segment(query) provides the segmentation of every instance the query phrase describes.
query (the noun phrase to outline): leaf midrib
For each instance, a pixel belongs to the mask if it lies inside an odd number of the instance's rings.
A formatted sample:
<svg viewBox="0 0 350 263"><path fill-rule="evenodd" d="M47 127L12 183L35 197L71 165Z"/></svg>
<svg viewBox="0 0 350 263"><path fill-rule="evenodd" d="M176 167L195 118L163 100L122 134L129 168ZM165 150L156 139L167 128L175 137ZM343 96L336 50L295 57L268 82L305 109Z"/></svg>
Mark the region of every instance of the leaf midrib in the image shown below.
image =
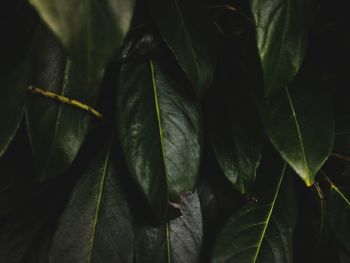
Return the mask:
<svg viewBox="0 0 350 263"><path fill-rule="evenodd" d="M284 176L286 167L286 163L284 163L284 165L282 169L280 178L277 185L276 191L274 195L268 215L266 221L265 220L266 224L264 226L262 233L259 240L256 252L253 258L253 263L256 263L258 258L259 253L261 248L264 237L265 237L266 231L269 225L271 218L275 205L280 189Z"/></svg>
<svg viewBox="0 0 350 263"><path fill-rule="evenodd" d="M295 124L299 141L299 142L301 149L303 159L305 168L305 172L307 176L307 178L303 178L308 182L306 182L308 186L311 185L310 171L309 166L307 160L304 144L302 137L302 136L299 123L298 118L295 111L293 102L287 87L285 87L285 89L288 100L292 113L293 119L295 120Z"/></svg>
<svg viewBox="0 0 350 263"><path fill-rule="evenodd" d="M61 116L63 107L62 103L58 104L58 108L55 120L55 125L53 133L53 137L52 142L50 146L50 149L47 161L45 165L46 166L45 169L45 171L49 165L50 167L50 161L52 158L53 153L55 148L55 145L57 140L57 136L58 130L61 122L59 120ZM60 91L59 95L64 96L66 92L67 86L68 86L69 72L71 65L70 59L66 58L63 81L62 86L61 93Z"/></svg>
<svg viewBox="0 0 350 263"><path fill-rule="evenodd" d="M348 199L348 198L333 182L329 177L328 179L328 177L323 170L320 170L320 172L324 177L329 184L331 188L332 189L338 193L341 197L347 204L350 208L350 199Z"/></svg>
<svg viewBox="0 0 350 263"><path fill-rule="evenodd" d="M182 15L181 9L179 5L177 0L173 0L176 8L179 15L180 20L182 25L183 25L184 32L186 36L186 39L190 39L190 41L187 41L190 48L191 53L193 57L193 59L195 66L197 74L197 82L200 75L200 68L198 63L198 59L195 53L194 48L192 44L190 35L184 18Z"/></svg>
<svg viewBox="0 0 350 263"><path fill-rule="evenodd" d="M163 132L161 120L161 115L158 98L158 88L156 78L155 68L154 67L152 59L150 62L153 88L155 104L157 116L157 121L159 132L160 137L162 154L162 158L164 166L164 171L166 178L166 184L168 187L168 178L166 160L165 162L166 154L165 150L166 152L163 136ZM169 223L167 223L166 226L166 235L167 255L167 263L171 263L171 248L169 230ZM169 193L167 190L167 204L169 201Z"/></svg>
<svg viewBox="0 0 350 263"><path fill-rule="evenodd" d="M276 80L277 72L280 67L281 60L283 48L284 44L286 40L287 30L289 18L289 13L288 11L290 7L290 1L288 0L287 1L286 6L287 4L286 11L285 20L284 20L282 36L281 41L281 45L278 54L276 65L274 68L273 74L272 75L273 77L271 81L270 88L269 86L270 90L269 93L271 93L275 84ZM266 92L265 93L266 95Z"/></svg>
<svg viewBox="0 0 350 263"><path fill-rule="evenodd" d="M94 244L96 229L98 221L99 214L102 197L104 190L106 176L107 172L108 164L110 160L111 142L108 148L106 158L103 167L103 171L100 182L98 195L96 203L96 208L94 217L93 222L91 228L91 237L88 246L88 262L91 262L93 248Z"/></svg>

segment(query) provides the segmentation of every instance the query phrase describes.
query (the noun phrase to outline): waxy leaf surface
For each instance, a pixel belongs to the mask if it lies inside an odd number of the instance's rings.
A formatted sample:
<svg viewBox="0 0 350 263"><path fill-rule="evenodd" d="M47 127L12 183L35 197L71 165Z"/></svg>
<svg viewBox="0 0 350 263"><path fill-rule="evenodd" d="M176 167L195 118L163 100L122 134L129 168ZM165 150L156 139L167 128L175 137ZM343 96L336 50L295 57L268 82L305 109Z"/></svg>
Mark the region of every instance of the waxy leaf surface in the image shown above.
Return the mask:
<svg viewBox="0 0 350 263"><path fill-rule="evenodd" d="M310 21L313 14L313 10L316 8L315 1L291 0L251 0L251 11L256 25L257 45L263 69L265 86L265 96L268 97L284 89L288 82L292 80L298 71L304 58L305 53L308 40L308 34Z"/></svg>
<svg viewBox="0 0 350 263"><path fill-rule="evenodd" d="M153 16L164 39L173 52L179 63L187 75L195 89L198 95L202 95L210 85L213 77L216 59L215 49L213 48L211 31L212 27L210 17L204 12L200 2L194 1L172 0L168 1L156 0L151 0L150 5Z"/></svg>
<svg viewBox="0 0 350 263"><path fill-rule="evenodd" d="M212 262L229 263L253 263L257 262L266 263L293 263L292 257L293 253L292 245L293 241L293 232L296 222L296 207L293 189L290 184L289 178L285 177L285 165L278 178L278 182L272 185L271 192L272 196L263 201L258 198L247 205L229 219L219 235L215 244L212 258Z"/></svg>
<svg viewBox="0 0 350 263"><path fill-rule="evenodd" d="M131 173L159 219L164 218L169 203L180 203L182 194L194 190L200 159L200 148L199 113L195 102L186 92L187 84L175 77L176 73L171 71L163 64L153 60L141 64L127 64L122 66L120 77L117 107L117 121L119 129L119 134L125 156Z"/></svg>

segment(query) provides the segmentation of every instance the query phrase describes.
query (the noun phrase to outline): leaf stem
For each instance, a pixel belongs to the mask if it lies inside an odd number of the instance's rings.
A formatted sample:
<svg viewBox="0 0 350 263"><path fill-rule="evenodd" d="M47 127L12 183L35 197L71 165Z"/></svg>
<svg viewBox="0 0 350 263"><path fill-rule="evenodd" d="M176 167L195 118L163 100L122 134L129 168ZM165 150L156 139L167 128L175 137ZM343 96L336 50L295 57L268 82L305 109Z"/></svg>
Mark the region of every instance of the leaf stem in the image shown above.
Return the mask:
<svg viewBox="0 0 350 263"><path fill-rule="evenodd" d="M86 104L81 102L74 99L71 99L66 97L44 89L36 87L32 85L28 87L28 89L31 93L40 95L47 98L57 101L61 103L73 106L89 113L95 117L99 119L103 119L103 115L99 112Z"/></svg>
<svg viewBox="0 0 350 263"><path fill-rule="evenodd" d="M331 157L332 156L339 159L350 162L350 156L343 155L338 153L331 153Z"/></svg>

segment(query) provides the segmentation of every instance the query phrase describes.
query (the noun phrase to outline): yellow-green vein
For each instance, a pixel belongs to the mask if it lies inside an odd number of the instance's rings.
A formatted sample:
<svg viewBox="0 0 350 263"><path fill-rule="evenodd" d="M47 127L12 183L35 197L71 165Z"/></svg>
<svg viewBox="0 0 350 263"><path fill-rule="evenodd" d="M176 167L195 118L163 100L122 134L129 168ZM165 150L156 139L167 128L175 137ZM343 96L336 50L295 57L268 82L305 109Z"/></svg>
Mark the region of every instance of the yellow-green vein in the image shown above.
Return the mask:
<svg viewBox="0 0 350 263"><path fill-rule="evenodd" d="M91 227L91 235L88 247L88 261L86 262L91 262L92 253L94 242L95 235L98 219L101 202L104 188L108 165L110 157L111 146L111 142L108 148L106 158L104 162L102 174L99 186L99 190L98 195L96 202L96 208L95 213Z"/></svg>
<svg viewBox="0 0 350 263"><path fill-rule="evenodd" d="M166 178L166 182L168 186L168 179L166 163L165 161L166 157L164 141L163 136L163 131L161 121L161 115L158 98L158 90L156 78L156 74L153 62L151 59L150 63L152 80L154 95L155 104L157 116L157 120L160 138L162 154L162 157L164 165L164 170ZM171 263L170 254L170 249L171 249L170 245L169 228L168 224L167 222L166 227L167 248L168 263ZM169 196L167 196L167 200L169 203Z"/></svg>
<svg viewBox="0 0 350 263"><path fill-rule="evenodd" d="M320 171L321 173L330 185L332 187L330 188L337 192L346 203L349 207L350 205L350 201L340 189L335 185L325 173L322 170Z"/></svg>
<svg viewBox="0 0 350 263"><path fill-rule="evenodd" d="M271 205L270 209L267 216L266 222L264 226L263 230L259 239L257 249L255 254L253 258L253 263L257 262L257 260L262 244L264 238L272 215L277 198L279 193L280 187L284 177L286 167L286 163L285 163L282 169L280 178L276 187L276 189Z"/></svg>
<svg viewBox="0 0 350 263"><path fill-rule="evenodd" d="M298 118L295 111L292 99L291 98L290 94L287 87L285 87L285 89L288 100L292 113L294 119L300 145L303 159L305 168L304 174L301 175L305 181L307 185L307 186L311 186L313 182L312 177L311 179L310 170L307 161L306 154L303 141L299 123Z"/></svg>
<svg viewBox="0 0 350 263"><path fill-rule="evenodd" d="M58 120L60 119L62 112L62 104L58 105L58 106L55 125L53 132L53 137L50 148L50 152L49 152L47 161L46 166L49 165L50 165L50 158L52 158L53 153L55 149L55 144L57 140L57 134L61 121ZM69 75L71 64L70 60L67 58L66 60L64 72L64 76L63 80L62 87L61 91L59 95L62 96L66 95L65 94L66 89L68 85Z"/></svg>
<svg viewBox="0 0 350 263"><path fill-rule="evenodd" d="M184 29L185 34L187 37L187 39L190 39L190 35L187 28L185 21L182 15L180 7L177 1L178 0L174 0L175 6L177 10L182 24ZM200 75L200 70L197 57L195 53L194 48L190 40L189 42L190 50L194 60L194 62L196 69L197 73L196 80L197 80L197 82ZM196 84L197 86L197 83L193 83ZM173 53L176 54L176 52Z"/></svg>

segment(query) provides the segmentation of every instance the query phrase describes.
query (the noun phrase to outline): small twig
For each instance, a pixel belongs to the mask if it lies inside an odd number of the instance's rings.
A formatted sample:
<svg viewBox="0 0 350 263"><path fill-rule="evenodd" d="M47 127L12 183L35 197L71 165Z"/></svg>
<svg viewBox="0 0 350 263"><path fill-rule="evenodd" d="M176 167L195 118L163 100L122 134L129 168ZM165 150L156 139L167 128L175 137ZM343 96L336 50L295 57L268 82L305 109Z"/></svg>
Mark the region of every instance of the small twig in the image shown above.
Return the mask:
<svg viewBox="0 0 350 263"><path fill-rule="evenodd" d="M46 98L48 98L64 104L70 105L74 107L78 108L89 113L95 117L99 119L103 119L103 115L96 110L86 104L83 103L74 99L71 99L57 94L50 91L35 87L31 85L31 86L28 87L28 89L31 93L40 95Z"/></svg>
<svg viewBox="0 0 350 263"><path fill-rule="evenodd" d="M319 228L320 233L322 233L324 228L325 220L325 196L322 189L321 188L318 181L315 181L314 186L316 190L320 200L320 212L321 216L320 229Z"/></svg>
<svg viewBox="0 0 350 263"><path fill-rule="evenodd" d="M350 162L350 156L343 155L338 153L331 153L330 157L331 156L332 156L342 160Z"/></svg>

